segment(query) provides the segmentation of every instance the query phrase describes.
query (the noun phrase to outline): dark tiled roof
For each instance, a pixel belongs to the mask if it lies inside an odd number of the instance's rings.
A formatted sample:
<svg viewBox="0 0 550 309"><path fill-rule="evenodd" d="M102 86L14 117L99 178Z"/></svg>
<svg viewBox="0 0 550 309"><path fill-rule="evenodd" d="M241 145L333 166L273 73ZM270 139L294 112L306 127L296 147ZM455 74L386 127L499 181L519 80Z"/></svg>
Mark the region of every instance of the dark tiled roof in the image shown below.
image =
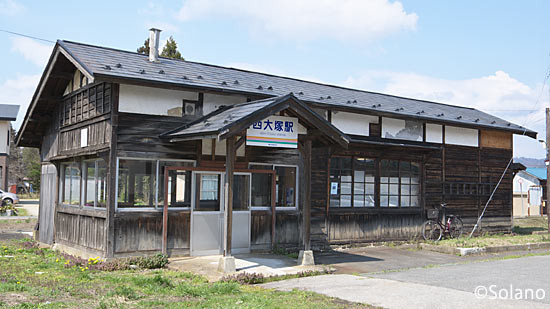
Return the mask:
<svg viewBox="0 0 550 309"><path fill-rule="evenodd" d="M263 100L255 101L247 103L243 103L230 106L223 107L190 124L178 129L163 134L163 136L168 138L177 136L188 135L186 136L197 135L218 134L226 127L231 124L240 120L256 111L276 102L282 97L276 97Z"/></svg>
<svg viewBox="0 0 550 309"><path fill-rule="evenodd" d="M0 120L4 120L15 121L19 110L19 105L4 104L0 104Z"/></svg>
<svg viewBox="0 0 550 309"><path fill-rule="evenodd" d="M140 80L145 82L175 84L183 86L197 87L270 96L278 96L293 92L299 100L319 105L335 106L367 111L375 114L409 118L416 118L472 127L484 127L510 131L519 134L525 134L535 138L537 133L499 118L472 108L468 108L353 89L254 72L194 62L162 58L156 63L149 62L147 56L138 53L65 41L57 41L61 46L78 61L89 74L95 77L103 76L116 78Z"/></svg>

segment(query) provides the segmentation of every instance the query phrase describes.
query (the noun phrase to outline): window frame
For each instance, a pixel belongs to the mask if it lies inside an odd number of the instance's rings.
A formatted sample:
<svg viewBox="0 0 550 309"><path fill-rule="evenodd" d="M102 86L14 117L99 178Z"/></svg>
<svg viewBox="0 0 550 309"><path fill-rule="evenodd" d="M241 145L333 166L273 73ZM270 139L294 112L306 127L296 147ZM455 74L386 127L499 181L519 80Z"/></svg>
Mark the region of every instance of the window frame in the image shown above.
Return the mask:
<svg viewBox="0 0 550 309"><path fill-rule="evenodd" d="M418 210L423 208L423 180L423 163L420 161L391 158L370 157L367 155L354 155L350 156L342 155L335 155L328 158L329 163L333 158L347 158L351 159L351 195L351 206L332 206L330 205L332 193L330 193L331 173L333 167L329 164L327 169L328 175L327 200L326 202L329 210L334 211L341 211L358 210L362 211L383 210L392 210L396 209L405 210ZM355 187L355 177L354 160L357 158L373 159L375 163L375 168L374 173L375 177L374 182L374 197L375 203L374 207L368 206L354 207L355 195L354 189ZM391 207L389 206L381 206L381 184L382 186L381 177L382 179L381 165L383 160L398 161L398 176L399 182L397 183L398 187L398 206ZM401 185L403 184L401 178L401 162L406 162L418 164L419 169L418 182L418 206L401 206ZM338 199L340 199L341 194L341 179L338 179L339 190ZM383 194L389 198L392 194ZM416 196L409 193L405 196ZM341 165L337 170L342 170ZM409 187L413 184L409 183ZM361 182L365 184L367 182Z"/></svg>
<svg viewBox="0 0 550 309"><path fill-rule="evenodd" d="M83 204L82 201L82 171L83 165L82 161L70 161L62 163L61 162L60 177L59 200L59 204L66 207L81 208ZM69 201L69 204L65 203L65 196L66 190L65 192L66 186L65 188L66 182L65 175L67 167L78 167L80 171L78 186L79 188L79 204L71 204ZM70 187L69 190L70 192Z"/></svg>
<svg viewBox="0 0 550 309"><path fill-rule="evenodd" d="M251 165L270 166L273 168L265 170L271 170L275 171L275 167L292 167L296 168L296 181L295 202L295 206L290 207L284 206L277 206L277 194L271 198L275 200L275 209L283 211L287 210L288 211L294 211L299 209L300 193L299 195L300 189L300 185L299 180L300 170L298 165L282 164L271 163L267 163L249 162L248 165L249 170L252 170ZM251 199L251 203L250 210L272 210L271 206L253 206ZM255 172L250 172L253 174ZM272 193L270 190L270 194ZM252 178L251 181L252 183Z"/></svg>
<svg viewBox="0 0 550 309"><path fill-rule="evenodd" d="M374 157L364 156L331 156L329 160L336 158L344 159L349 158L351 161L351 182L344 182L346 183L350 183L350 194L343 194L350 197L350 206L342 206L334 207L330 206L330 202L331 196L330 192L331 172L333 168L330 163L328 166L328 173L329 185L328 200L329 208L334 209L372 209L376 208L379 203L379 190L376 189L379 188L379 172L378 165L379 159ZM361 171L365 172L367 170L355 169L355 160L361 158L361 159L374 160L374 181L372 184L374 185L374 194L366 194L366 185L371 183L366 181L356 182L362 184L364 188L364 192L361 196L365 197L370 195L374 196L374 206L366 206L364 203L363 206L355 206L355 171ZM342 195L342 185L341 174L338 180L339 187L339 191L338 195L341 202L340 196ZM340 171L343 169L339 166L338 170Z"/></svg>
<svg viewBox="0 0 550 309"><path fill-rule="evenodd" d="M381 162L384 160L393 161L397 161L397 169L398 173L397 176L398 180L399 180L397 184L398 188L398 195L397 193L398 201L398 206L388 206L381 206L381 195L383 194L379 193L379 207L382 209L418 209L422 207L422 163L417 161L409 160L397 159L393 159L380 159L379 162L381 171ZM412 163L416 163L419 167L418 184L418 195L411 195L411 189L413 184L410 182L407 184L402 182L402 174L401 163L403 162L407 162L412 165ZM409 185L409 194L405 195L409 197L409 206L402 206L402 185ZM418 196L418 206L410 206L410 198L413 196ZM379 192L381 192L381 180L379 179ZM390 197L394 195L388 193L383 195ZM386 184L391 185L391 181ZM378 178L382 177L380 174Z"/></svg>
<svg viewBox="0 0 550 309"><path fill-rule="evenodd" d="M196 160L180 159L151 158L134 157L117 157L116 162L115 192L115 212L162 212L165 205L159 205L158 201L159 193L159 178L160 174L159 170L160 162L183 162L192 163L192 167L196 167ZM154 197L155 195L154 207L118 207L118 196L119 172L120 160L138 160L155 161L156 170L155 175L156 179L155 192ZM177 211L186 210L190 210L191 207L168 207L169 211L173 210ZM164 178L160 180L164 182ZM161 194L165 194L162 191Z"/></svg>
<svg viewBox="0 0 550 309"><path fill-rule="evenodd" d="M97 158L89 160L82 160L82 164L81 181L82 185L81 190L81 202L82 208L106 211L107 206L103 207L98 206L98 201L99 183L98 178L99 172L98 167L99 169L99 162L102 161L105 163L105 166L108 170L108 165L106 161L100 158ZM85 203L87 192L87 185L88 171L86 167L86 163L94 162L94 185L95 189L94 198L94 206L89 206L85 205ZM107 188L109 187L108 178L107 176ZM106 193L107 198L105 204L107 204L108 193Z"/></svg>

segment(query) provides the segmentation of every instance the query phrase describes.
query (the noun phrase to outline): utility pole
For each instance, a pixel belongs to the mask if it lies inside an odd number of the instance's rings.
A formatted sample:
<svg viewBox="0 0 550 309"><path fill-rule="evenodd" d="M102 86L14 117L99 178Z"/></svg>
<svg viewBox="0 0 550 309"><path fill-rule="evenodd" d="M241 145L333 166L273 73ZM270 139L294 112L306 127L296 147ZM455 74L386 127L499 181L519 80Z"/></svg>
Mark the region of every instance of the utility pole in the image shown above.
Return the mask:
<svg viewBox="0 0 550 309"><path fill-rule="evenodd" d="M548 231L550 234L550 148L549 150L550 144L550 108L546 108L546 145L545 143L546 149L546 158L545 162L547 170L546 189L546 210L548 222Z"/></svg>

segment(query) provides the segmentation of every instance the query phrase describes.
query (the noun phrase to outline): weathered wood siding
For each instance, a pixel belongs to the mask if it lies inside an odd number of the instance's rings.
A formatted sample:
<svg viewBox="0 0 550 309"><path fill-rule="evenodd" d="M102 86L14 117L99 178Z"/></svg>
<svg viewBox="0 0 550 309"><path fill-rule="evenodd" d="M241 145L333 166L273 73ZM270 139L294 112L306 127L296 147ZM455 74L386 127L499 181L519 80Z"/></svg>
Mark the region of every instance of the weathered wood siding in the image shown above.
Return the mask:
<svg viewBox="0 0 550 309"><path fill-rule="evenodd" d="M52 164L44 164L41 168L41 182L39 208L39 222L38 241L48 244L52 244L54 239L54 227L55 209L57 186L57 168Z"/></svg>
<svg viewBox="0 0 550 309"><path fill-rule="evenodd" d="M418 237L422 223L425 219L426 210L445 202L450 213L462 216L467 231L472 228L512 156L512 148L485 148L445 145L440 149L418 150L407 148L354 145L347 150L334 150L331 155L336 156L349 156L353 155L381 159L400 159L422 162L422 187L423 197L421 207L409 209L360 208L328 208L328 185L329 155L323 153L323 149L316 149L313 161L312 216L312 244L317 248L322 248L332 243L370 241L405 240ZM511 230L512 206L512 172L508 171L494 195L481 222L481 232L506 232Z"/></svg>
<svg viewBox="0 0 550 309"><path fill-rule="evenodd" d="M105 249L104 244L104 225L105 219L100 217L95 217L71 213L59 212L57 213L56 232L56 241L71 245L77 245L86 248L102 251Z"/></svg>
<svg viewBox="0 0 550 309"><path fill-rule="evenodd" d="M117 213L115 223L115 254L122 254L133 253L143 251L160 251L162 248L162 212L146 213ZM189 211L170 211L168 218L168 249L174 253L188 254L190 246L190 215Z"/></svg>
<svg viewBox="0 0 550 309"><path fill-rule="evenodd" d="M193 141L185 143L173 143L159 138L160 134L184 125L186 122L180 117L159 116L128 113L118 113L117 148L118 157L138 157L161 158L186 159L197 160L198 147L199 141Z"/></svg>

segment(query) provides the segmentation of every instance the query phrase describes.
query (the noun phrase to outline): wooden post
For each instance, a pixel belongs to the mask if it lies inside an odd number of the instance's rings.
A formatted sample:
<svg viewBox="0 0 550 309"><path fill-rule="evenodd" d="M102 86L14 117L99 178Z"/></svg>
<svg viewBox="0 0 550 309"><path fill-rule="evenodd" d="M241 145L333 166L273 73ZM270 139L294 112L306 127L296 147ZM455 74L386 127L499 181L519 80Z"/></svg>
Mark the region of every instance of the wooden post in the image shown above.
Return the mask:
<svg viewBox="0 0 550 309"><path fill-rule="evenodd" d="M546 183L547 188L546 205L546 209L548 221L548 231L550 234L550 198L549 200L550 194L550 151L549 147L550 143L550 109L546 108L546 157L547 179L547 185Z"/></svg>
<svg viewBox="0 0 550 309"><path fill-rule="evenodd" d="M111 137L110 142L109 165L108 175L109 177L109 185L107 209L107 214L105 222L105 254L108 259L114 257L115 241L114 233L115 227L114 221L115 219L116 189L117 161L117 140L119 93L119 84L113 84L112 91L112 99L113 97L111 112Z"/></svg>
<svg viewBox="0 0 550 309"><path fill-rule="evenodd" d="M163 195L164 193L163 202L164 200L163 207L163 219L162 236L163 234L162 243L162 253L166 255L167 255L167 249L168 219L168 187L169 171L168 166L164 166L164 179L162 180L164 183L164 190Z"/></svg>
<svg viewBox="0 0 550 309"><path fill-rule="evenodd" d="M236 151L236 139L234 136L226 139L226 164L225 187L225 212L224 221L225 225L224 242L224 256L231 257L232 227L233 198L233 188Z"/></svg>
<svg viewBox="0 0 550 309"><path fill-rule="evenodd" d="M276 173L272 173L271 175L272 179L271 188L271 209L272 213L271 222L272 227L271 236L271 244L272 250L275 249L276 241L276 188Z"/></svg>
<svg viewBox="0 0 550 309"><path fill-rule="evenodd" d="M311 168L312 142L309 138L305 142L305 148L303 152L304 156L304 170L303 172L305 176L305 202L303 208L303 236L304 250L306 251L311 250L310 238L311 208Z"/></svg>

